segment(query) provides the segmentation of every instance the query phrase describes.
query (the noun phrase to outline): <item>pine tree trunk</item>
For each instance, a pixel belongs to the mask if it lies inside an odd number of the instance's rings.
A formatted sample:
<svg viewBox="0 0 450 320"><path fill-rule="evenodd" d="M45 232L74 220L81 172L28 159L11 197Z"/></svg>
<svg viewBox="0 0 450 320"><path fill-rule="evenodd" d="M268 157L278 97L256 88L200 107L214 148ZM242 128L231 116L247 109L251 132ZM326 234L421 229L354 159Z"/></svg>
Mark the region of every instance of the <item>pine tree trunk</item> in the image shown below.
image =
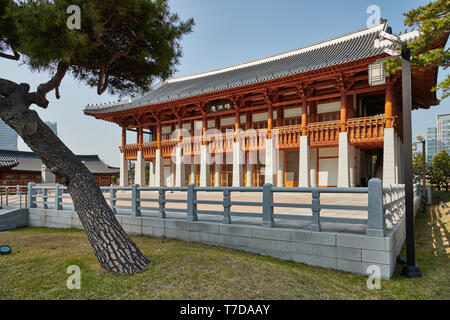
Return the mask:
<svg viewBox="0 0 450 320"><path fill-rule="evenodd" d="M94 177L82 162L77 158L39 117L37 112L28 108L26 100L26 94L28 90L25 85L21 85L23 90L11 94L5 99L0 99L0 117L21 136L24 141L42 161L58 178L60 183L66 185L71 196L78 215L90 242L96 257L103 268L115 272L123 274L130 274L145 270L150 262L148 258L142 254L120 225L106 201Z"/></svg>

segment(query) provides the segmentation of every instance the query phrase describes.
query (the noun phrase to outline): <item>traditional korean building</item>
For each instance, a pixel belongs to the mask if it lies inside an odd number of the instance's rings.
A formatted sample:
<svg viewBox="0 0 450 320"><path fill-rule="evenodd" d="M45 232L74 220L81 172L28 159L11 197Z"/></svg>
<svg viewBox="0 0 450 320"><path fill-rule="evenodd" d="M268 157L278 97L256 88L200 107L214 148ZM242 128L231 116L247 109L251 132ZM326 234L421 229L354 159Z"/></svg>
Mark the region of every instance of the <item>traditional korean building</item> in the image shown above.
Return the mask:
<svg viewBox="0 0 450 320"><path fill-rule="evenodd" d="M368 82L368 66L377 60L386 57L385 48L395 49L391 42L378 40L380 31L391 31L386 22L329 40L280 54L212 71L169 79L158 84L147 94L135 100L105 105L87 106L84 111L86 115L118 124L122 129L121 158L121 185L127 185L127 160L136 160L135 183L145 185L145 161L150 163L150 185L157 186L169 185L182 186L191 183L202 186L259 186L266 183L282 186L364 186L370 177L378 176L388 185L402 182L401 172L402 114L401 73L389 76L385 84L370 86ZM413 109L428 108L439 103L431 89L437 82L437 68L413 71L412 80ZM420 35L414 31L401 35L402 40L409 42ZM127 143L127 131L135 131L137 143ZM446 46L447 33L435 47ZM149 134L150 142L143 142L143 134Z"/></svg>
<svg viewBox="0 0 450 320"><path fill-rule="evenodd" d="M41 183L54 183L59 181L33 152L22 151L0 150L0 185L26 185L30 182ZM77 155L78 159L82 161L94 176L97 182L101 186L108 186L112 184L112 176L118 176L120 169L106 165L97 155Z"/></svg>

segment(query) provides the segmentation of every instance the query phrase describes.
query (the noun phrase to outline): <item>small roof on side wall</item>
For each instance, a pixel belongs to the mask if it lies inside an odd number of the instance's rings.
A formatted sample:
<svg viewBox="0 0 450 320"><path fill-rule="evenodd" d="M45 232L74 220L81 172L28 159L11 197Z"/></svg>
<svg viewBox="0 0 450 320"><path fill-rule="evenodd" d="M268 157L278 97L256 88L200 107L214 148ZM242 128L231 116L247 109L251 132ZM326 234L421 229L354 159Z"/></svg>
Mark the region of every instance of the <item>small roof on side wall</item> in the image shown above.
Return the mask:
<svg viewBox="0 0 450 320"><path fill-rule="evenodd" d="M26 171L39 172L41 171L42 161L32 152L22 151L0 150L0 164L12 164L16 163L16 166L11 167L11 171ZM106 164L96 155L77 155L78 159L82 161L90 171L91 173L96 174L117 174L120 172L120 168L112 167Z"/></svg>

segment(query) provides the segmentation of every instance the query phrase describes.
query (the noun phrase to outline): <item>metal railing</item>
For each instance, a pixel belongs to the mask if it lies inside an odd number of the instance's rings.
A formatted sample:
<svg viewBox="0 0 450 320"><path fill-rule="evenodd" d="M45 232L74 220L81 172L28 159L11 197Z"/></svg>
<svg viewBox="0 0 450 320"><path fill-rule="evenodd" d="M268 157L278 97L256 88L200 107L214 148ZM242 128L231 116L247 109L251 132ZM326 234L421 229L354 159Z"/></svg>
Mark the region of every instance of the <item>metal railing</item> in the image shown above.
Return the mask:
<svg viewBox="0 0 450 320"><path fill-rule="evenodd" d="M381 180L376 178L370 180L368 188L299 188L277 187L267 183L262 187L198 187L192 184L187 187L142 187L138 185L127 187L100 187L114 214L127 214L133 216L142 216L143 212L156 213L158 217L164 219L171 213L184 214L187 221L197 221L202 215L221 216L223 224L231 224L234 217L254 218L266 227L276 227L276 222L283 220L302 220L311 222L311 231L321 231L321 223L339 223L367 225L367 235L380 237L384 236L387 229L387 220L393 226L404 213L404 186L400 185L383 188ZM76 211L66 187L58 185L52 186L36 185L32 182L28 186L28 207L61 210L67 208ZM322 194L367 194L367 205L341 204L324 204L320 202ZM311 194L311 203L288 203L274 200L274 195L281 193ZM321 216L321 210L336 210L354 212L367 212L367 218L334 216ZM232 193L261 193L263 201L234 201L230 198ZM222 192L222 197L216 200L206 200L198 199L198 192L208 193L215 192ZM274 208L309 209L310 214L297 214L298 212L276 213ZM166 196L170 191L187 196L182 199L175 199ZM253 207L255 211L247 212L232 209L236 207ZM202 205L219 205L219 210L201 208ZM145 192L153 192L157 197L145 197L140 195ZM177 208L166 207L172 203L183 204Z"/></svg>
<svg viewBox="0 0 450 320"><path fill-rule="evenodd" d="M17 186L0 186L0 207L17 207L21 208L23 207L27 207L28 186L15 185Z"/></svg>

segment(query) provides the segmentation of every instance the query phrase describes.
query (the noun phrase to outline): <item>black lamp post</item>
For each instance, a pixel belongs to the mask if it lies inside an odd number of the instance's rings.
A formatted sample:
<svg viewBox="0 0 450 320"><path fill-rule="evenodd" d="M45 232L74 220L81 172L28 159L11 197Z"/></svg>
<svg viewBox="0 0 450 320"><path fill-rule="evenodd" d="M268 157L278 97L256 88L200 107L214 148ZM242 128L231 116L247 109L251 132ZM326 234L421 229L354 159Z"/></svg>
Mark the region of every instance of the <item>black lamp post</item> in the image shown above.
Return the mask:
<svg viewBox="0 0 450 320"><path fill-rule="evenodd" d="M403 140L405 191L405 206L406 212L405 216L406 230L406 240L407 262L402 271L402 275L408 278L414 278L421 277L421 272L415 261L414 223L414 201L412 155L412 143L411 120L412 97L411 84L411 77L410 50L406 44L402 44L401 59L402 57L402 90L403 112Z"/></svg>
<svg viewBox="0 0 450 320"><path fill-rule="evenodd" d="M385 48L385 52L391 55L392 57L380 59L378 62L396 57L401 57L402 63L402 89L403 133L403 165L405 185L405 210L406 238L407 261L402 270L402 275L408 278L414 278L421 277L421 272L415 261L414 225L414 206L412 152L412 141L411 118L412 101L411 80L411 66L410 61L411 53L405 42L401 40L398 36L381 31L380 35L381 37L397 45L401 46L401 52ZM369 66L369 81L372 85L371 75L372 71Z"/></svg>

